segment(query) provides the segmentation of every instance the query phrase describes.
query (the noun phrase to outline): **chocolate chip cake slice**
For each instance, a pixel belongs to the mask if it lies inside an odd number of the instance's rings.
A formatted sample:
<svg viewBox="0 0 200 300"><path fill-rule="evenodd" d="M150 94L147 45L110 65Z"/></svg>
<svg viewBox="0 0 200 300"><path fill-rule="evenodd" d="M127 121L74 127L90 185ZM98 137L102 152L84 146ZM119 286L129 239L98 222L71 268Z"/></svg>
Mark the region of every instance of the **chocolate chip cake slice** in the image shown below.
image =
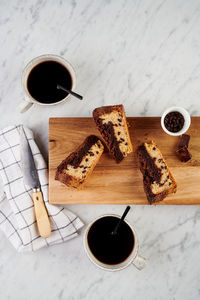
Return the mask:
<svg viewBox="0 0 200 300"><path fill-rule="evenodd" d="M113 106L105 106L97 108L93 111L93 117L98 129L100 132L110 152L114 157L117 163L123 160L123 158L133 151L127 125L125 113L123 105L115 105Z"/></svg>
<svg viewBox="0 0 200 300"><path fill-rule="evenodd" d="M85 140L79 147L64 160L59 165L56 170L55 179L61 182L70 187L76 188L80 188L85 182L88 177L92 172L95 166L99 160L104 150L104 147L101 141L98 137L94 135L89 135Z"/></svg>
<svg viewBox="0 0 200 300"><path fill-rule="evenodd" d="M143 175L143 179L144 189L148 200L151 204L163 200L168 194L176 192L177 185L160 151L154 141L150 141L152 142L145 143L139 146L137 150L140 165L140 169Z"/></svg>

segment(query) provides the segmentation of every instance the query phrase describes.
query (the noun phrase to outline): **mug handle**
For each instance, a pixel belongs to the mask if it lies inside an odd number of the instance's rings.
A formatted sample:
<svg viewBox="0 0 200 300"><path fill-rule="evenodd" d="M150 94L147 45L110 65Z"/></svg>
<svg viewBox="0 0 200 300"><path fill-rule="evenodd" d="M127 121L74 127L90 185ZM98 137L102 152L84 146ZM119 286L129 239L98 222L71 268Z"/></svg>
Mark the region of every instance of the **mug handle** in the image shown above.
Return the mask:
<svg viewBox="0 0 200 300"><path fill-rule="evenodd" d="M138 253L137 256L135 258L132 263L138 270L142 270L146 265L146 260L142 255L141 257Z"/></svg>
<svg viewBox="0 0 200 300"><path fill-rule="evenodd" d="M19 109L21 113L23 113L27 111L33 104L32 102L27 101L23 99L20 103L19 105Z"/></svg>

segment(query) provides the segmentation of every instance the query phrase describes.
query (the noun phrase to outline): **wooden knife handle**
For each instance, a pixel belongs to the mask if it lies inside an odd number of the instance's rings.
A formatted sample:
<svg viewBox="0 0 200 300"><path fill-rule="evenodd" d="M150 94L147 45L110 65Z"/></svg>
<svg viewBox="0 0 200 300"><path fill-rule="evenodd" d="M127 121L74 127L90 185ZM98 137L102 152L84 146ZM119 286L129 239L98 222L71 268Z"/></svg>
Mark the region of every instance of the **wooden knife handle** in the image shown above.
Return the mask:
<svg viewBox="0 0 200 300"><path fill-rule="evenodd" d="M50 222L49 219L48 215L44 202L42 192L39 190L41 189L34 189L33 192L33 197L35 212L38 229L39 233L41 237L46 238L50 236L51 232Z"/></svg>

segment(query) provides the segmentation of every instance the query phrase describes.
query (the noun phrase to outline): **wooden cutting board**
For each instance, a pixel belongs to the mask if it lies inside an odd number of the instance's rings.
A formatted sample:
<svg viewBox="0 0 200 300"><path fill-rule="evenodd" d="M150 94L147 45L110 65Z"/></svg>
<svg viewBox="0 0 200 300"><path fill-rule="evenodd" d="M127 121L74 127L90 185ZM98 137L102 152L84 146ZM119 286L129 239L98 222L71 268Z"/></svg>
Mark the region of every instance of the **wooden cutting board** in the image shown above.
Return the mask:
<svg viewBox="0 0 200 300"><path fill-rule="evenodd" d="M192 154L192 159L186 163L180 162L176 154L179 137L172 137L164 133L160 125L160 117L136 117L134 118L128 118L129 128L131 138L134 149L133 153L128 155L120 164L115 163L110 154L105 152L85 185L83 191L71 190L58 181L54 181L55 170L62 160L77 148L89 134L94 134L100 136L92 118L51 118L49 122L49 201L53 204L126 204L148 204L143 188L143 179L138 167L135 150L140 143L152 139L156 142L168 164L172 173L177 181L178 186L177 193L169 196L156 204L171 204L175 205L182 204L187 205L196 204L200 204L200 117L192 117L192 121L191 126L188 132L191 136L189 149Z"/></svg>

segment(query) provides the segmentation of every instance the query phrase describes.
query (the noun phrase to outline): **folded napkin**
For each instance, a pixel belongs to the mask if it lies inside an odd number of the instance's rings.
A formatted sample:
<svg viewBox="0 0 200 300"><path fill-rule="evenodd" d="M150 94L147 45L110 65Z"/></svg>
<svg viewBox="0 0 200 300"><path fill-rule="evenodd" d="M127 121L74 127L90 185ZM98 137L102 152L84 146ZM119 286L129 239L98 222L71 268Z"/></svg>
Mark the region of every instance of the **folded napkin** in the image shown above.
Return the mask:
<svg viewBox="0 0 200 300"><path fill-rule="evenodd" d="M0 174L2 178L4 188L4 192L0 200L0 227L12 244L19 252L26 251L34 251L42 247L64 242L78 235L78 231L83 225L81 220L71 212L62 207L49 204L48 201L48 174L46 164L34 140L32 132L28 129L24 128L25 133L28 139L34 158L46 207L49 215L52 232L49 238L43 238L39 236L37 228L32 197L32 190L24 185L23 177L20 162L20 132L22 125L17 126L10 126L0 131Z"/></svg>

